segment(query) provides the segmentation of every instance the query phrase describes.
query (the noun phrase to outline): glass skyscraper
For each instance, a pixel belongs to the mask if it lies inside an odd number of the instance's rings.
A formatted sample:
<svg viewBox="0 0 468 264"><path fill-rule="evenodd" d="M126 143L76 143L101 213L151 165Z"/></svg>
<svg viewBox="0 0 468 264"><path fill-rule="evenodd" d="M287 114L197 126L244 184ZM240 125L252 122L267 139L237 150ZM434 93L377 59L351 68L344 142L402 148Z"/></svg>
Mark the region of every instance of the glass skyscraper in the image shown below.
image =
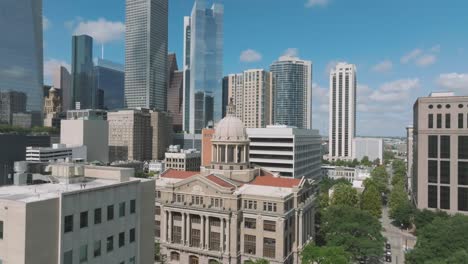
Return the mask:
<svg viewBox="0 0 468 264"><path fill-rule="evenodd" d="M201 133L201 130L206 127L209 122L220 120L222 115L222 86L223 70L222 66L223 60L223 23L224 9L222 4L213 4L209 9L205 0L196 0L190 17L185 17L184 22L184 130L190 133Z"/></svg>
<svg viewBox="0 0 468 264"><path fill-rule="evenodd" d="M43 86L43 39L42 16L42 0L0 0L0 36L2 36L0 43L0 92L12 91L25 93L27 97L26 106L26 110L32 112L42 112L43 104L43 98L42 94Z"/></svg>
<svg viewBox="0 0 468 264"><path fill-rule="evenodd" d="M273 93L274 116L273 121L276 124L294 126L299 128L312 129L312 63L309 61L305 61L295 57L284 56L270 66L270 70L274 78Z"/></svg>
<svg viewBox="0 0 468 264"><path fill-rule="evenodd" d="M94 79L93 49L93 38L87 35L72 36L72 103L72 109L76 109L79 105L79 109L94 109L96 105L96 93Z"/></svg>
<svg viewBox="0 0 468 264"><path fill-rule="evenodd" d="M126 55L125 64L125 106L129 108L141 107L164 111L167 109L167 87L168 83L167 78L168 26L168 0L126 0L126 44L125 51Z"/></svg>
<svg viewBox="0 0 468 264"><path fill-rule="evenodd" d="M106 60L98 59L95 69L96 90L98 91L98 95L102 90L103 96L102 108L110 110L119 109L124 108L124 81L125 77L123 65Z"/></svg>

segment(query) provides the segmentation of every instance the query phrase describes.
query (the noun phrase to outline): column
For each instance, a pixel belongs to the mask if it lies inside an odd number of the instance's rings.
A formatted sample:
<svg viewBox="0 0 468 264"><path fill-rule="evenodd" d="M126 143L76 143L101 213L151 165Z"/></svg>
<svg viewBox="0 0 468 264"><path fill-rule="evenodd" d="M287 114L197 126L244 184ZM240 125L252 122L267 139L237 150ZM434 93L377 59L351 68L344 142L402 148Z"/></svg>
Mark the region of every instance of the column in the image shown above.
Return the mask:
<svg viewBox="0 0 468 264"><path fill-rule="evenodd" d="M247 159L247 155L246 157L247 153L247 149L245 145L243 147L244 156L243 154L244 157L243 162L246 163Z"/></svg>
<svg viewBox="0 0 468 264"><path fill-rule="evenodd" d="M205 242L205 217L201 215L200 216L201 221L200 238L201 242L200 245L201 248L204 248Z"/></svg>
<svg viewBox="0 0 468 264"><path fill-rule="evenodd" d="M191 227L191 219L190 214L187 214L186 221L187 222L186 225L187 230L186 231L186 245L189 246L190 246Z"/></svg>
<svg viewBox="0 0 468 264"><path fill-rule="evenodd" d="M172 224L173 226L172 219L172 212L170 211L168 211L169 216L168 227L168 242L171 243L172 243Z"/></svg>
<svg viewBox="0 0 468 264"><path fill-rule="evenodd" d="M186 223L185 219L186 219L185 215L187 214L183 213L182 214L182 228L181 233L182 231L181 236L181 244L184 245L185 245L185 233Z"/></svg>
<svg viewBox="0 0 468 264"><path fill-rule="evenodd" d="M225 224L225 219L223 218L219 219L221 220L221 225L220 242L220 248L221 252L224 252L224 240Z"/></svg>
<svg viewBox="0 0 468 264"><path fill-rule="evenodd" d="M166 242L167 238L167 231L166 233L167 227L166 229L167 223L167 216L166 211L161 205L161 215L160 217L161 221L160 225L161 229L160 230L160 237L162 242Z"/></svg>
<svg viewBox="0 0 468 264"><path fill-rule="evenodd" d="M215 154L215 145L212 145L211 156L211 161L214 162L215 162L215 158L214 160Z"/></svg>
<svg viewBox="0 0 468 264"><path fill-rule="evenodd" d="M298 248L302 248L303 242L303 221L302 217L303 219L302 211L300 211L299 214L299 225L298 242Z"/></svg>
<svg viewBox="0 0 468 264"><path fill-rule="evenodd" d="M238 145L235 146L235 151L234 156L235 154L234 161L235 163L239 163L238 157L238 153L239 149L238 151Z"/></svg>
<svg viewBox="0 0 468 264"><path fill-rule="evenodd" d="M205 242L205 248L208 249L209 249L209 232L210 234L209 225L209 216L206 217L205 226L205 231L206 235Z"/></svg>
<svg viewBox="0 0 468 264"><path fill-rule="evenodd" d="M230 222L230 216L227 220L226 218L226 224L227 226L226 233L227 231L226 236L226 243L225 252L229 253L230 251L230 231L231 227Z"/></svg>
<svg viewBox="0 0 468 264"><path fill-rule="evenodd" d="M228 145L225 145L225 158L224 162L227 163L228 163Z"/></svg>

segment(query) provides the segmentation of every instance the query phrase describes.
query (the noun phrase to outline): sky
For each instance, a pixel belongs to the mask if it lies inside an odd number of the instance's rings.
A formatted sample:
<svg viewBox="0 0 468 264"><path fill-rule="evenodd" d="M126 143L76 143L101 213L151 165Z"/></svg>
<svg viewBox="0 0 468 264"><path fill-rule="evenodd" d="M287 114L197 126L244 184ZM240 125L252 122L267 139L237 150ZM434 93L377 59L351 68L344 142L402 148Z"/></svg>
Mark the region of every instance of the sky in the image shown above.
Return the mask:
<svg viewBox="0 0 468 264"><path fill-rule="evenodd" d="M224 6L224 60L223 71L226 75L253 68L269 69L272 62L285 53L294 54L313 63L313 129L319 129L322 135L328 135L328 103L329 85L328 72L336 63L342 61L355 64L357 68L357 136L405 136L405 127L412 124L412 108L417 97L426 96L433 91L453 91L457 95L468 95L468 1L464 0L394 0L390 1L356 0L219 0ZM76 34L89 34L95 38L94 57L100 57L104 45L104 58L124 64L125 16L125 0L43 0L44 30L44 66L45 82L50 83L53 75L59 64L69 67L71 59L71 35ZM183 47L183 17L190 14L194 0L169 0L169 50L177 54L180 66Z"/></svg>

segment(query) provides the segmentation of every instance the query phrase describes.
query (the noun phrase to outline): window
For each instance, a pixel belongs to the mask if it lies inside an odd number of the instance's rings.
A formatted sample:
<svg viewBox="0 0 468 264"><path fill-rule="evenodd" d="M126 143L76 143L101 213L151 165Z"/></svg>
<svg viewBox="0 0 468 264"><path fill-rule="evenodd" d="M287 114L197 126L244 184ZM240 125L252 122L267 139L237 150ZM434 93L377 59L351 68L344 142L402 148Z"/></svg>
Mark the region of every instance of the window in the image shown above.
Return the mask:
<svg viewBox="0 0 468 264"><path fill-rule="evenodd" d="M433 185L429 185L428 188L428 207L431 208L437 208L437 199L438 201L437 192L437 186Z"/></svg>
<svg viewBox="0 0 468 264"><path fill-rule="evenodd" d="M257 201L248 200L244 200L244 209L249 209L256 210L257 208Z"/></svg>
<svg viewBox="0 0 468 264"><path fill-rule="evenodd" d="M130 229L129 234L129 243L131 243L135 242L135 228L131 228L133 229Z"/></svg>
<svg viewBox="0 0 468 264"><path fill-rule="evenodd" d="M63 263L66 264L73 264L73 251L71 250L64 252L64 259Z"/></svg>
<svg viewBox="0 0 468 264"><path fill-rule="evenodd" d="M101 242L102 241L98 240L94 242L94 249L93 253L94 251L93 255L95 258L100 256L101 254Z"/></svg>
<svg viewBox="0 0 468 264"><path fill-rule="evenodd" d="M216 232L210 232L209 246L210 250L220 251L220 244L221 242L220 237L220 233Z"/></svg>
<svg viewBox="0 0 468 264"><path fill-rule="evenodd" d="M102 220L102 212L101 208L96 208L94 211L94 224L100 224Z"/></svg>
<svg viewBox="0 0 468 264"><path fill-rule="evenodd" d="M160 233L161 228L161 224L160 221L156 220L155 221L155 237L158 237L159 239L161 232Z"/></svg>
<svg viewBox="0 0 468 264"><path fill-rule="evenodd" d="M428 156L430 158L438 158L438 136L428 136Z"/></svg>
<svg viewBox="0 0 468 264"><path fill-rule="evenodd" d="M266 211L271 212L275 212L277 211L277 207L276 203L270 202L263 202L263 210Z"/></svg>
<svg viewBox="0 0 468 264"><path fill-rule="evenodd" d="M256 237L252 235L244 235L244 253L251 254L251 255L255 255L256 253Z"/></svg>
<svg viewBox="0 0 468 264"><path fill-rule="evenodd" d="M437 128L442 128L442 114L437 114Z"/></svg>
<svg viewBox="0 0 468 264"><path fill-rule="evenodd" d="M459 136L458 139L458 158L461 159L468 159L468 136Z"/></svg>
<svg viewBox="0 0 468 264"><path fill-rule="evenodd" d="M449 114L445 114L445 128L450 129L451 127L451 115Z"/></svg>
<svg viewBox="0 0 468 264"><path fill-rule="evenodd" d="M2 221L0 221L0 239L3 240L4 228L4 222Z"/></svg>
<svg viewBox="0 0 468 264"><path fill-rule="evenodd" d="M433 114L429 114L428 117L428 128L432 129L433 127L433 120L434 122L433 118L434 120Z"/></svg>
<svg viewBox="0 0 468 264"><path fill-rule="evenodd" d="M199 247L200 245L200 230L196 229L193 229L192 227L191 234L191 246L194 247Z"/></svg>
<svg viewBox="0 0 468 264"><path fill-rule="evenodd" d="M275 232L276 230L276 222L267 220L264 220L264 231L268 231Z"/></svg>
<svg viewBox="0 0 468 264"><path fill-rule="evenodd" d="M463 113L459 113L458 116L458 128L461 129L464 127L464 117Z"/></svg>
<svg viewBox="0 0 468 264"><path fill-rule="evenodd" d="M458 210L463 211L468 211L468 188L459 187L458 190Z"/></svg>
<svg viewBox="0 0 468 264"><path fill-rule="evenodd" d="M264 238L263 247L263 256L266 257L271 258L275 258L275 251L276 243L275 239L269 238Z"/></svg>
<svg viewBox="0 0 468 264"><path fill-rule="evenodd" d="M155 215L160 215L161 213L161 207L160 206L156 206L155 209Z"/></svg>
<svg viewBox="0 0 468 264"><path fill-rule="evenodd" d="M113 205L109 205L107 208L107 220L109 221L113 220L114 216L114 207Z"/></svg>
<svg viewBox="0 0 468 264"><path fill-rule="evenodd" d="M86 212L81 212L80 215L80 228L84 228L88 227L88 211L84 211Z"/></svg>
<svg viewBox="0 0 468 264"><path fill-rule="evenodd" d="M131 257L129 260L129 264L136 264L136 258L135 257Z"/></svg>
<svg viewBox="0 0 468 264"><path fill-rule="evenodd" d="M73 231L73 215L67 215L69 216L65 216L64 221L64 233L71 232Z"/></svg>
<svg viewBox="0 0 468 264"><path fill-rule="evenodd" d="M171 252L170 256L170 260L175 261L179 261L180 259L180 254L176 252Z"/></svg>
<svg viewBox="0 0 468 264"><path fill-rule="evenodd" d="M220 219L216 218L210 218L210 222L211 226L215 226L220 227L221 223Z"/></svg>
<svg viewBox="0 0 468 264"><path fill-rule="evenodd" d="M83 263L87 262L88 257L87 254L87 245L82 245L80 248L79 263Z"/></svg>
<svg viewBox="0 0 468 264"><path fill-rule="evenodd" d="M461 185L468 185L468 162L463 162L459 161L458 164L458 184Z"/></svg>
<svg viewBox="0 0 468 264"><path fill-rule="evenodd" d="M106 243L107 252L112 252L114 247L114 241L113 236L109 236L108 238L107 236L107 245Z"/></svg>
<svg viewBox="0 0 468 264"><path fill-rule="evenodd" d="M252 229L256 229L256 219L252 218L245 218L244 221L244 227L247 228Z"/></svg>
<svg viewBox="0 0 468 264"><path fill-rule="evenodd" d="M192 204L197 205L202 205L203 203L203 197L201 196L192 196L191 198Z"/></svg>
<svg viewBox="0 0 468 264"><path fill-rule="evenodd" d="M450 209L450 187L446 186L440 186L440 208L443 209Z"/></svg>
<svg viewBox="0 0 468 264"><path fill-rule="evenodd" d="M124 217L125 215L125 202L121 202L119 205L119 217Z"/></svg>
<svg viewBox="0 0 468 264"><path fill-rule="evenodd" d="M119 248L124 246L125 244L125 234L124 232L120 232L119 234L119 238L118 245L119 243Z"/></svg>
<svg viewBox="0 0 468 264"><path fill-rule="evenodd" d="M211 198L211 206L217 208L221 208L223 205L223 200L220 198Z"/></svg>
<svg viewBox="0 0 468 264"><path fill-rule="evenodd" d="M440 183L446 184L450 184L450 161L440 161Z"/></svg>
<svg viewBox="0 0 468 264"><path fill-rule="evenodd" d="M450 158L450 136L441 136L440 139L440 158Z"/></svg>
<svg viewBox="0 0 468 264"><path fill-rule="evenodd" d="M136 200L134 199L130 201L130 214L134 214L136 211Z"/></svg>
<svg viewBox="0 0 468 264"><path fill-rule="evenodd" d="M172 242L175 243L179 244L182 243L182 238L181 234L182 230L181 226L176 226L174 225L172 229Z"/></svg>

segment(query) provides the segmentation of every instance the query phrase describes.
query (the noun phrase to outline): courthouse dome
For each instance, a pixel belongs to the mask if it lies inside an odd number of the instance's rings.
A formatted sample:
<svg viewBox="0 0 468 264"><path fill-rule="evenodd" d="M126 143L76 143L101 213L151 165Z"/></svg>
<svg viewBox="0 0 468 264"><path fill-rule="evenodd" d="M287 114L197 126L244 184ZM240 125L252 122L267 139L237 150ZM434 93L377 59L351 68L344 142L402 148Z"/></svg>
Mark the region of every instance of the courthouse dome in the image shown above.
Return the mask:
<svg viewBox="0 0 468 264"><path fill-rule="evenodd" d="M248 140L246 129L243 123L240 119L235 116L235 110L233 105L232 100L228 106L227 113L226 117L221 120L215 127L215 132L213 138L215 140L239 141L243 141Z"/></svg>

